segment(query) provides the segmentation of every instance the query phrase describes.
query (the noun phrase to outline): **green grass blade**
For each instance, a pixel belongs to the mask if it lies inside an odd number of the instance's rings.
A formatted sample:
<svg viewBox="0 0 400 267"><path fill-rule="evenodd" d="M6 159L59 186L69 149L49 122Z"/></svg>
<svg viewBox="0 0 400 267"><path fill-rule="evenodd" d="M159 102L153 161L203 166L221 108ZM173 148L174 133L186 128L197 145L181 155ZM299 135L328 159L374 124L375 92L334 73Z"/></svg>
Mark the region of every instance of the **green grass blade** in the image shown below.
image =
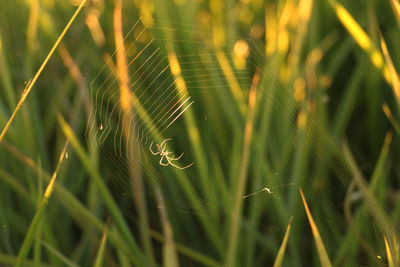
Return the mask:
<svg viewBox="0 0 400 267"><path fill-rule="evenodd" d="M103 266L103 261L105 252L106 244L107 240L109 223L107 223L104 230L101 241L100 246L98 250L93 267L99 267Z"/></svg>
<svg viewBox="0 0 400 267"><path fill-rule="evenodd" d="M389 84L390 82L390 77L387 66L384 63L382 55L373 43L371 39L367 34L348 11L340 4L334 0L328 0L329 3L333 8L339 20L362 49L368 54L371 61L376 68L382 71L384 77Z"/></svg>
<svg viewBox="0 0 400 267"><path fill-rule="evenodd" d="M57 257L65 266L72 267L78 267L80 266L73 262L64 255L59 251L53 247L49 244L43 241L42 242L43 246L51 253Z"/></svg>
<svg viewBox="0 0 400 267"><path fill-rule="evenodd" d="M167 211L163 194L158 186L156 189L156 194L158 205L163 231L165 236L163 248L163 258L164 262L163 266L168 267L179 267L178 257L176 252L176 248L173 236L172 228L170 222L168 218Z"/></svg>
<svg viewBox="0 0 400 267"><path fill-rule="evenodd" d="M307 215L312 231L317 249L321 264L324 267L331 267L332 265L330 261L323 242L313 218L309 209L305 198L301 188L300 187L300 192L304 206Z"/></svg>
<svg viewBox="0 0 400 267"><path fill-rule="evenodd" d="M58 113L57 118L66 137L68 137L71 143L78 155L84 166L98 188L104 199L104 202L108 208L113 217L125 240L127 241L136 257L135 257L138 262L135 263L139 264L139 263L143 264L145 260L141 251L132 235L126 222L121 212L99 173L98 172L91 163L91 162L84 149L73 132L71 128Z"/></svg>
<svg viewBox="0 0 400 267"><path fill-rule="evenodd" d="M68 143L67 141L61 154L60 155L59 160L57 166L47 187L43 197L31 223L28 230L23 243L18 254L17 261L15 265L17 267L23 266L26 259L30 250L33 240L35 237L46 207L54 189L55 180L56 180L59 169L63 161Z"/></svg>
<svg viewBox="0 0 400 267"><path fill-rule="evenodd" d="M234 196L231 214L229 232L228 231L229 237L227 247L226 261L225 262L226 266L235 266L237 256L236 252L240 235L240 232L242 217L243 200L242 196L244 195L246 182L247 181L251 142L252 142L253 128L255 110L255 106L257 98L257 91L259 79L260 77L258 72L254 76L249 95L249 102L247 111L247 115L245 127L242 154L238 178L234 181L237 183L234 187L236 192L232 195Z"/></svg>
<svg viewBox="0 0 400 267"><path fill-rule="evenodd" d="M7 255L0 253L0 265L4 266L15 265L17 261L17 259L15 256ZM36 266L34 262L30 260L26 260L24 264L24 267L34 267ZM54 267L56 266L47 263L41 262L40 261L40 266L43 267Z"/></svg>
<svg viewBox="0 0 400 267"><path fill-rule="evenodd" d="M282 264L286 248L287 242L289 237L291 225L293 217L291 217L285 233L284 238L282 242L273 266L274 267L280 267Z"/></svg>

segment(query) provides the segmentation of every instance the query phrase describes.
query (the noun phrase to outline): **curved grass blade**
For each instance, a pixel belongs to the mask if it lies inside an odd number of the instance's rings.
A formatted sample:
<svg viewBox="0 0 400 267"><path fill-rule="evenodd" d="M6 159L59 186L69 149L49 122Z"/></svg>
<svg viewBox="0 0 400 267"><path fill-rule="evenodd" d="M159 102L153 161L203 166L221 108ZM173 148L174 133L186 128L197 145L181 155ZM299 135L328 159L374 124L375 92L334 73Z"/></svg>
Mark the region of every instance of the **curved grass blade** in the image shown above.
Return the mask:
<svg viewBox="0 0 400 267"><path fill-rule="evenodd" d="M308 218L313 234L321 264L324 267L331 267L332 265L330 261L318 229L314 221L310 211L303 193L301 188L300 187L300 192L305 209Z"/></svg>

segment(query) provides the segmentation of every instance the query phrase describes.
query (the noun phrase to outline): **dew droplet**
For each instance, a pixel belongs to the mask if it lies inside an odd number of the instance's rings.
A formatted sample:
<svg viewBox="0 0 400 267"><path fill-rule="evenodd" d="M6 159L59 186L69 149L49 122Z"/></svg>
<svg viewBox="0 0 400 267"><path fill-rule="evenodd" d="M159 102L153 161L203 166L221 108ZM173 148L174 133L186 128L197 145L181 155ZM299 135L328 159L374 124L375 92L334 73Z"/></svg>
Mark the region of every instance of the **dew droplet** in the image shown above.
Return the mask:
<svg viewBox="0 0 400 267"><path fill-rule="evenodd" d="M103 130L103 126L104 125L100 124L99 130Z"/></svg>
<svg viewBox="0 0 400 267"><path fill-rule="evenodd" d="M68 159L69 157L69 155L67 151L65 154L65 158Z"/></svg>

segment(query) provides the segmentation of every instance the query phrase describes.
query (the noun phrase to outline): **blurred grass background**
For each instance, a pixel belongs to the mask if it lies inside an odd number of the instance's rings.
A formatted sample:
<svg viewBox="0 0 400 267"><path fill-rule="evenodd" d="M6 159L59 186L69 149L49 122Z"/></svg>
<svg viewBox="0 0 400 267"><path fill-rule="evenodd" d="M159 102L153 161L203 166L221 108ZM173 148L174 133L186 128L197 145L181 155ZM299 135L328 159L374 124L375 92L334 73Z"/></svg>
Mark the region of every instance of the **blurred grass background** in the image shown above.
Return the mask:
<svg viewBox="0 0 400 267"><path fill-rule="evenodd" d="M138 21L146 31L142 46L153 36L152 51L159 47L163 52L162 60L170 66L169 78L176 82L176 91L187 91L194 103L168 130L147 128L150 137L157 145L170 136L169 150L186 153L179 165L194 162L194 166L184 170L158 164L160 157L148 153L149 143L139 143L144 159L130 163L131 159L91 145L94 140L84 134L87 124L94 123L100 128L102 118L89 117L96 103L91 90L98 90L111 73L115 92L123 91L121 75L126 67L114 53L118 37L118 1L92 0L86 4L37 81L0 145L0 265L39 266L259 266L386 266L399 264L398 221L400 216L398 150L400 93L398 76L400 4L397 0L385 1L369 0L362 4L352 1L299 0L275 1L246 0L238 1L125 1L121 7L123 35L127 34ZM2 129L14 111L26 85L32 78L78 6L80 1L19 0L0 2L0 124ZM125 41L127 58L133 58L128 52L137 36L134 31ZM48 185L51 176L56 179L53 195ZM145 123L154 122L153 118L146 120L139 114L137 118ZM147 94L147 98L158 106L159 101ZM63 154L67 136L71 144ZM274 194L261 191L266 185ZM303 189L305 203L300 196L299 186ZM163 86L160 78L152 86ZM247 198L241 196L260 192Z"/></svg>

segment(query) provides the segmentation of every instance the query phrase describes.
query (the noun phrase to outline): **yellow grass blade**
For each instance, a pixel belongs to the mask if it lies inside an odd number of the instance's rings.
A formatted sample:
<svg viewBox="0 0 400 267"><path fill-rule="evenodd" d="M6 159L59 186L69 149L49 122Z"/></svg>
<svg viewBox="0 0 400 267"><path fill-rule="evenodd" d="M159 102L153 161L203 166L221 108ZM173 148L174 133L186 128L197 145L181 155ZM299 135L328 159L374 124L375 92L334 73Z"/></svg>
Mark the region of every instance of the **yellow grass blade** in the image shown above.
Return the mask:
<svg viewBox="0 0 400 267"><path fill-rule="evenodd" d="M394 14L398 24L399 24L400 27L400 4L398 0L390 0L390 3L392 7Z"/></svg>
<svg viewBox="0 0 400 267"><path fill-rule="evenodd" d="M330 261L319 232L317 227L310 212L305 198L301 188L300 187L300 192L303 202L308 219L312 230L316 245L321 264L324 267L331 267L332 265Z"/></svg>
<svg viewBox="0 0 400 267"><path fill-rule="evenodd" d="M387 67L384 63L382 55L373 43L370 38L362 28L352 16L342 5L338 3L334 0L329 0L329 2L334 9L337 16L340 21L347 30L362 49L368 54L371 61L375 67L381 70L386 81L390 84L390 76Z"/></svg>
<svg viewBox="0 0 400 267"><path fill-rule="evenodd" d="M285 233L284 238L281 245L274 263L273 267L279 267L282 265L283 259L285 252L286 247L290 232L291 226L292 221L293 217L291 217Z"/></svg>
<svg viewBox="0 0 400 267"><path fill-rule="evenodd" d="M388 266L390 267L394 267L393 259L390 249L389 245L387 241L386 237L384 238L386 251L388 262Z"/></svg>
<svg viewBox="0 0 400 267"><path fill-rule="evenodd" d="M400 106L400 80L397 72L394 66L389 53L385 42L382 36L381 35L380 40L381 46L383 54L385 58L388 68L391 80L390 79L391 83L398 105Z"/></svg>
<svg viewBox="0 0 400 267"><path fill-rule="evenodd" d="M391 111L389 107L385 102L382 106L382 111L383 109L384 113L388 119L392 126L395 130L398 135L400 136L400 124L395 120Z"/></svg>
<svg viewBox="0 0 400 267"><path fill-rule="evenodd" d="M2 131L0 135L0 144L2 141L6 133L10 127L16 115L24 103L27 97L31 91L38 78L47 64L51 57L63 38L77 16L87 1L88 0L82 0L81 3L67 24L63 31L58 38L50 51L32 80L28 83L21 96L20 100L17 105L12 115L6 124Z"/></svg>

